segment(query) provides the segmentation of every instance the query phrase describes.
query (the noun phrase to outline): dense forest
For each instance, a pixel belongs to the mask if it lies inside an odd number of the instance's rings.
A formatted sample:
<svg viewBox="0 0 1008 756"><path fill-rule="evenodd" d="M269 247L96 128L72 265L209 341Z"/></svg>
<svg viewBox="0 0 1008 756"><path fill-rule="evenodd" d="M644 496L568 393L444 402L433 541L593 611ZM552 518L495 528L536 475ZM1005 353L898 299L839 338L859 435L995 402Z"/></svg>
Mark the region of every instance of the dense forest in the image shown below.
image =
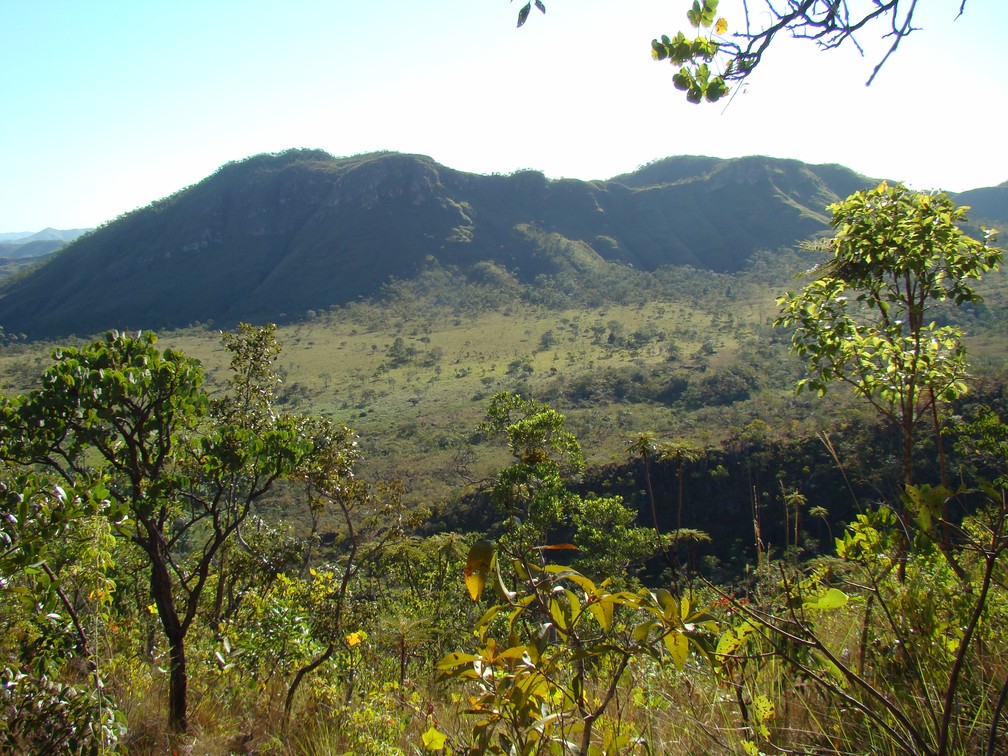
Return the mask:
<svg viewBox="0 0 1008 756"><path fill-rule="evenodd" d="M1008 487L1003 284L994 237L964 233L965 211L946 198L883 184L830 205L832 233L802 250L755 254L739 272L617 266L561 267L530 282L487 260L475 271L438 263L414 278L391 281L373 298L330 308L284 327L242 324L222 334L205 327L3 346L0 441L3 745L13 751L272 753L500 752L1000 753L1006 740ZM540 230L536 247L576 261L578 243Z"/></svg>

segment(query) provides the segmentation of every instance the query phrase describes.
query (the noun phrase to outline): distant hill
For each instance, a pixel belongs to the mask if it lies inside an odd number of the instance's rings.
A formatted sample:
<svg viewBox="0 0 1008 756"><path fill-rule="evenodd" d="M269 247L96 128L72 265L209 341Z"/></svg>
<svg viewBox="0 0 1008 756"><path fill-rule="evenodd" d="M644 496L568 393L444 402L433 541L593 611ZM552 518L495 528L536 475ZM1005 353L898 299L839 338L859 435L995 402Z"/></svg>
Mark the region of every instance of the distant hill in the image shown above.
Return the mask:
<svg viewBox="0 0 1008 756"><path fill-rule="evenodd" d="M992 224L1001 231L999 238L1003 243L1008 233L1008 181L997 186L970 190L949 195L958 205L969 205L971 209L971 215L979 221Z"/></svg>
<svg viewBox="0 0 1008 756"><path fill-rule="evenodd" d="M6 282L0 295L0 327L34 338L92 334L108 328L166 328L210 321L224 328L240 320L281 322L377 293L391 277L410 278L434 263L476 273L490 261L523 281L615 263L647 270L669 265L686 265L720 271L739 271L754 252L790 246L827 228L825 205L873 182L843 167L761 157L726 160L703 157L672 157L607 181L549 180L534 170L490 177L452 170L422 156L386 152L339 159L317 150L293 150L229 163L203 181L80 237L39 267ZM573 242L562 248L551 242L559 237Z"/></svg>
<svg viewBox="0 0 1008 756"><path fill-rule="evenodd" d="M56 251L85 233L91 229L74 229L62 230L47 228L39 232L17 232L0 234L0 258L13 259L42 257Z"/></svg>

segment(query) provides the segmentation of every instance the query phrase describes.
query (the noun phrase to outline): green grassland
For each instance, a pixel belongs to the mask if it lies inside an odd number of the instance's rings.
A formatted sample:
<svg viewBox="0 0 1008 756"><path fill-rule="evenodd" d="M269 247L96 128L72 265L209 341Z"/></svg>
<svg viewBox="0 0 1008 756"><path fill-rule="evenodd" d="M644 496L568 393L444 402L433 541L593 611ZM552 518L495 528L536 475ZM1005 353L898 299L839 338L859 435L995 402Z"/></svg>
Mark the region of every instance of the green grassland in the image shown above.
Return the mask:
<svg viewBox="0 0 1008 756"><path fill-rule="evenodd" d="M565 413L592 466L627 460L627 446L636 435L648 431L664 439L685 438L705 447L721 446L755 423L772 436L793 436L825 428L853 409L842 388L822 401L792 391L802 366L788 352L786 335L772 329L777 298L802 260L786 256L769 268L757 264L737 275L678 268L655 276L642 276L627 294L625 281L612 281L624 301L589 305L567 295L558 306L534 300L547 298L526 286L505 297L488 289L460 305L458 293L443 290L459 283L453 279L397 284L384 298L313 314L309 319L278 329L283 349L278 361L280 403L289 411L326 416L350 426L359 434L364 455L361 472L372 479L400 479L406 484L410 503L435 505L458 495L468 484L486 479L504 461L500 450L480 446L476 429L493 394L506 389L546 401ZM978 370L998 370L1004 367L1006 294L1000 272L984 282L985 311L964 324ZM160 333L160 342L201 360L211 386L221 386L228 371L227 356L218 331L207 325ZM46 363L51 344L14 344L0 349L0 384L7 393L27 390Z"/></svg>
<svg viewBox="0 0 1008 756"><path fill-rule="evenodd" d="M767 344L769 322L775 314L771 290L727 276L697 273L687 293L647 292L632 304L554 308L519 297L511 304L467 311L432 304L430 298L366 303L336 310L278 330L283 349L276 367L283 380L280 399L288 410L328 416L355 428L363 441L366 473L406 481L413 501L437 501L457 492L465 478L454 474L493 393L508 389L549 401L563 409L594 463L625 458L625 447L633 435L648 429L667 437L689 435L714 443L725 431L705 421L705 403L721 401L715 396L699 396L699 379L745 362L751 387L742 386L743 393L762 394L762 402L784 402L793 365L769 379L755 378L760 355L770 363L786 358L783 348ZM160 343L201 359L211 385L220 385L229 366L219 333L210 327L161 333ZM0 354L3 385L9 391L25 390L46 362L48 345L6 347ZM492 455L479 454L467 475L480 480L501 463ZM691 407L684 407L681 395L694 385Z"/></svg>

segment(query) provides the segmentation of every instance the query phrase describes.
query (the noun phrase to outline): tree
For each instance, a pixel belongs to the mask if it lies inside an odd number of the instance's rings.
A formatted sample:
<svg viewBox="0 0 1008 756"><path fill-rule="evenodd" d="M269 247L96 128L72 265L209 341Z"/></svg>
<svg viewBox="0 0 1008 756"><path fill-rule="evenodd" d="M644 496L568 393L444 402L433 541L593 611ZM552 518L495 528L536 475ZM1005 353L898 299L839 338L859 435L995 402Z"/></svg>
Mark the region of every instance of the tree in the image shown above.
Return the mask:
<svg viewBox="0 0 1008 756"><path fill-rule="evenodd" d="M490 437L504 436L516 461L497 476L492 491L492 497L503 520L507 543L520 552L544 543L549 533L568 518L577 498L565 485L563 476L580 474L584 468L584 458L578 441L565 427L565 417L550 407L510 392L501 392L494 396L480 430Z"/></svg>
<svg viewBox="0 0 1008 756"><path fill-rule="evenodd" d="M960 328L935 323L935 309L950 300L957 305L981 301L972 283L1001 262L1002 252L993 246L993 232L986 231L983 242L969 237L959 228L969 208L956 206L945 194L913 193L901 184L891 187L884 183L872 190L858 192L828 208L836 235L824 245L833 256L812 270L813 280L798 292L788 292L777 301L782 311L775 325L793 327L792 350L806 361L807 376L798 383L798 388L815 390L821 395L834 380L848 383L882 416L898 427L902 441L902 481L905 486L912 483L913 455L916 432L922 419L936 415L938 404L964 393L967 364Z"/></svg>
<svg viewBox="0 0 1008 756"><path fill-rule="evenodd" d="M352 435L343 428L330 433L306 419L276 413L272 407L276 378L269 366L279 350L272 329L244 325L225 339L234 372L228 397L212 402L203 387L203 372L198 362L174 350L158 351L154 334L146 333L133 337L113 332L86 347L56 349L55 362L42 376L41 386L30 394L0 401L0 457L16 464L41 466L69 483L103 478L115 511L126 514L113 522L116 533L137 547L144 556L155 611L168 642L170 658L168 720L173 731L184 731L187 726L186 638L204 606L201 600L217 571L224 569L224 554L257 503L280 479L293 476L319 454L352 453Z"/></svg>
<svg viewBox="0 0 1008 756"><path fill-rule="evenodd" d="M488 583L501 601L487 609L472 631L479 641L475 653L453 651L436 665L441 676L468 686L470 713L478 719L471 732L469 753L603 752L593 738L610 707L628 699L617 694L633 660L644 657L671 658L682 671L692 650L709 661L717 625L705 608L692 607L689 598L676 598L667 590L616 591L609 584L624 577L627 565L653 551L652 534L632 525L636 515L617 497L583 498L568 489L562 477L584 469L580 443L564 426L564 416L546 405L506 392L494 396L481 429L491 436L504 436L515 462L497 475L491 492L505 519L499 541L478 540L471 546L463 577L472 600L479 601ZM575 525L574 544L546 544L546 536L569 521ZM546 563L547 554L574 550L584 555L574 567ZM620 731L623 717L615 715L606 736L610 743L630 742ZM597 584L581 570L581 565L604 570L609 576Z"/></svg>
<svg viewBox="0 0 1008 756"><path fill-rule="evenodd" d="M892 40L888 50L867 81L869 85L903 40L917 29L912 24L917 5L916 0L875 0L853 10L847 0L790 0L743 5L743 24L728 38L729 21L717 16L718 0L695 0L686 17L694 31L688 36L681 31L673 37L663 35L651 43L653 57L680 67L673 80L676 87L684 91L689 102L716 101L730 91L729 83L743 81L754 71L775 39L782 34L812 42L823 50L835 49L849 43L860 49L856 36L868 29L883 29L881 37ZM521 8L518 18L519 28L527 21L532 6L531 2ZM545 14L545 7L541 0L535 0L535 7ZM966 0L960 0L959 15L965 10Z"/></svg>

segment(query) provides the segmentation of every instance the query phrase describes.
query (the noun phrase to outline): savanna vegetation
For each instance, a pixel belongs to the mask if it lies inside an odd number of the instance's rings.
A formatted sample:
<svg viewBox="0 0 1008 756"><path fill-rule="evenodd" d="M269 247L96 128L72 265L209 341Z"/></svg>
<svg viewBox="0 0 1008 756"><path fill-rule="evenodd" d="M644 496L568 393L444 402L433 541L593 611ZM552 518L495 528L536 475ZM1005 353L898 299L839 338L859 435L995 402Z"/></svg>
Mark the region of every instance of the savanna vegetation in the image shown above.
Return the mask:
<svg viewBox="0 0 1008 756"><path fill-rule="evenodd" d="M531 285L488 261L475 277L444 265L387 286L382 297L320 312L282 329L245 325L221 335L206 328L2 347L0 605L3 748L13 751L271 753L1002 753L1008 738L1008 438L1001 252L962 233L963 211L944 198L882 185L830 206L834 234L804 250L757 254L741 274L718 274L681 267L644 272L623 266L555 270Z"/></svg>

